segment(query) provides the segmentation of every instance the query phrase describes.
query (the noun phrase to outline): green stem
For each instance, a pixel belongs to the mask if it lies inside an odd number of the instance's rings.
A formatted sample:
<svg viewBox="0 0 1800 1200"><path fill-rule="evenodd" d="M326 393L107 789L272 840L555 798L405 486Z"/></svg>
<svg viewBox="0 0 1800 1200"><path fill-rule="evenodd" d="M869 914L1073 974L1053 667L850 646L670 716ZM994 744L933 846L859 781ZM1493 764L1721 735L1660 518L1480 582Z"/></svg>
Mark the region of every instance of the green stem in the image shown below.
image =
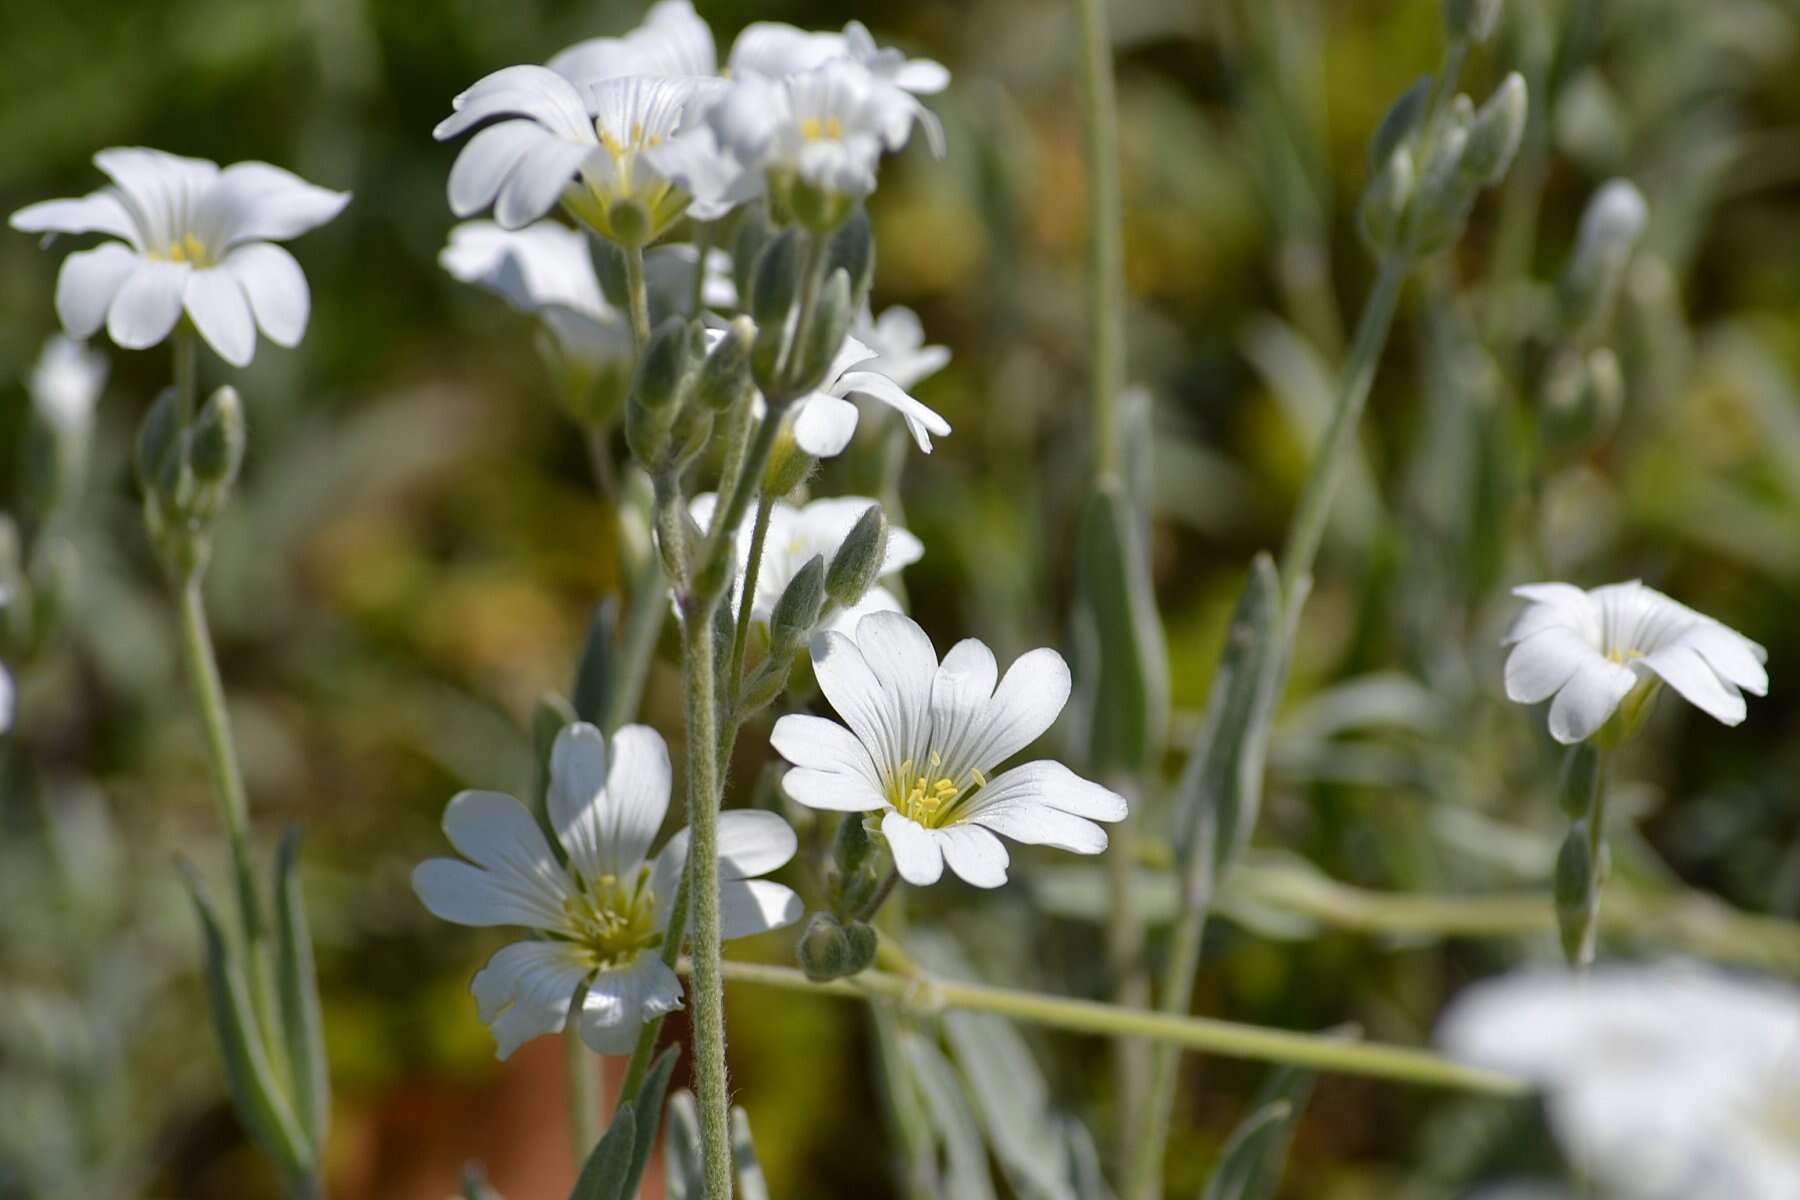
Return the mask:
<svg viewBox="0 0 1800 1200"><path fill-rule="evenodd" d="M1266 1028L1221 1020L1164 1014L1103 1003L923 976L906 977L881 971L864 971L852 979L815 984L794 968L736 961L724 963L724 975L734 981L813 993L897 1002L904 1010L927 1017L949 1010L983 1012L1066 1031L1108 1037L1136 1037L1170 1042L1184 1048L1228 1057L1298 1066L1412 1084L1452 1088L1499 1095L1523 1095L1531 1089L1527 1081L1510 1075L1466 1066L1427 1050Z"/></svg>
<svg viewBox="0 0 1800 1200"><path fill-rule="evenodd" d="M1118 398L1124 382L1124 302L1122 220L1116 106L1111 44L1104 0L1077 0L1081 39L1082 95L1088 154L1086 162L1089 240L1089 309L1094 469L1096 478L1116 477L1121 467Z"/></svg>
<svg viewBox="0 0 1800 1200"><path fill-rule="evenodd" d="M734 712L739 701L757 585L774 503L773 497L763 493L758 499L736 621L726 695L728 703Z"/></svg>
<svg viewBox="0 0 1800 1200"><path fill-rule="evenodd" d="M692 243L696 251L696 267L689 300L689 315L697 318L703 313L706 276L706 261L711 242L713 227L712 223L697 221L693 223Z"/></svg>
<svg viewBox="0 0 1800 1200"><path fill-rule="evenodd" d="M600 1103L597 1061L579 1036L578 1009L572 1008L564 1033L570 1131L570 1146L576 1175L579 1175L600 1132Z"/></svg>
<svg viewBox="0 0 1800 1200"><path fill-rule="evenodd" d="M650 330L647 287L644 264L644 253L642 247L631 247L624 250L630 319L636 346L641 350L649 340Z"/></svg>

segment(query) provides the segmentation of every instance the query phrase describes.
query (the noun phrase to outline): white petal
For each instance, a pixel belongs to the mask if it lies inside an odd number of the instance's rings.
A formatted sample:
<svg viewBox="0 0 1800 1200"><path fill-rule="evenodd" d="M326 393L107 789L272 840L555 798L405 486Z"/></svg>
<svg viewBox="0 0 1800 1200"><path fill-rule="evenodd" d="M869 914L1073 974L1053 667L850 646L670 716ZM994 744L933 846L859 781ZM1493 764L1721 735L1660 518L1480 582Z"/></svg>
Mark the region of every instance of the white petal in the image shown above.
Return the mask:
<svg viewBox="0 0 1800 1200"><path fill-rule="evenodd" d="M972 766L982 768L970 757L977 737L986 730L988 709L998 676L997 664L991 650L977 639L965 639L951 648L934 675L931 696L932 726L932 749L936 751L946 772L958 779Z"/></svg>
<svg viewBox="0 0 1800 1200"><path fill-rule="evenodd" d="M126 349L142 349L158 344L169 335L181 313L186 283L192 269L187 264L141 260L125 279L108 310L107 329L114 342Z"/></svg>
<svg viewBox="0 0 1800 1200"><path fill-rule="evenodd" d="M856 627L855 637L865 662L880 684L885 697L895 756L882 765L890 770L911 760L922 770L930 747L931 726L930 711L933 680L939 665L933 645L921 626L903 614L886 612L867 615Z"/></svg>
<svg viewBox="0 0 1800 1200"><path fill-rule="evenodd" d="M251 161L234 164L224 169L210 187L193 218L196 234L216 255L235 245L253 241L278 241L294 238L335 218L350 201L350 193L330 190L310 183L291 172L267 163Z"/></svg>
<svg viewBox="0 0 1800 1200"><path fill-rule="evenodd" d="M778 719L770 734L771 745L782 757L795 766L855 775L865 779L871 787L879 787L879 777L863 743L842 725L821 717L804 714L788 714Z"/></svg>
<svg viewBox="0 0 1800 1200"><path fill-rule="evenodd" d="M942 847L932 833L896 811L890 810L883 817L881 828L890 848L895 867L901 878L915 886L927 886L936 882L941 876L944 864Z"/></svg>
<svg viewBox="0 0 1800 1200"><path fill-rule="evenodd" d="M248 300L257 324L271 341L288 349L298 345L307 327L310 310L310 293L304 273L291 254L283 248L267 242L252 242L233 248L221 265L234 275Z"/></svg>
<svg viewBox="0 0 1800 1200"><path fill-rule="evenodd" d="M814 636L811 645L811 659L820 689L840 716L866 748L877 771L883 774L897 769L903 760L895 721L883 686L870 669L858 644L849 637L828 631Z"/></svg>
<svg viewBox="0 0 1800 1200"><path fill-rule="evenodd" d="M825 458L833 457L842 452L853 437L858 421L858 411L853 403L816 391L801 401L793 419L795 440L801 449L814 457Z"/></svg>
<svg viewBox="0 0 1800 1200"><path fill-rule="evenodd" d="M1003 772L974 794L959 812L972 816L985 812L991 806L1018 803L1047 806L1091 820L1107 822L1122 820L1127 814L1127 803L1122 795L1078 775L1061 763L1051 760L1035 760Z"/></svg>
<svg viewBox="0 0 1800 1200"><path fill-rule="evenodd" d="M553 208L566 186L573 181L581 165L593 151L589 148L549 136L541 136L521 157L500 189L495 205L495 219L504 228L517 229L543 217Z"/></svg>
<svg viewBox="0 0 1800 1200"><path fill-rule="evenodd" d="M141 248L138 231L129 213L116 192L111 189L102 189L78 198L49 200L30 205L13 213L9 222L12 228L29 233L106 233L126 240Z"/></svg>
<svg viewBox="0 0 1800 1200"><path fill-rule="evenodd" d="M184 228L186 215L195 210L204 194L219 173L216 164L206 160L187 158L139 147L105 149L94 155L94 164L118 186L120 200L129 212L146 249L158 249L178 239L189 230Z"/></svg>
<svg viewBox="0 0 1800 1200"><path fill-rule="evenodd" d="M900 613L904 611L896 597L884 587L877 585L868 589L856 604L847 609L836 610L826 623L825 627L842 634L853 635L856 628L864 617L877 613Z"/></svg>
<svg viewBox="0 0 1800 1200"><path fill-rule="evenodd" d="M607 872L601 811L603 804L601 793L606 783L607 759L605 742L597 727L582 721L565 726L554 739L550 762L550 780L546 795L546 806L555 835L567 853L572 867L590 884Z"/></svg>
<svg viewBox="0 0 1800 1200"><path fill-rule="evenodd" d="M239 367L248 365L253 359L255 347L255 325L249 304L234 272L218 267L194 270L187 278L183 304L199 333L226 362Z"/></svg>
<svg viewBox="0 0 1800 1200"><path fill-rule="evenodd" d="M777 869L791 860L797 848L797 838L791 826L778 814L764 810L740 809L721 812L718 816L717 840L720 878L726 880L749 879ZM665 871L662 860L683 861L687 854L690 831L685 828L673 835L658 856L658 869Z"/></svg>
<svg viewBox="0 0 1800 1200"><path fill-rule="evenodd" d="M1504 684L1507 697L1517 703L1534 704L1553 696L1584 664L1605 661L1604 657L1576 633L1562 626L1553 626L1542 630L1517 643L1510 652L1504 667Z"/></svg>
<svg viewBox="0 0 1800 1200"><path fill-rule="evenodd" d="M655 954L642 952L627 970L602 972L595 977L584 999L579 1016L580 1035L585 1044L597 1053L618 1055L631 1052L642 1024L681 1007L682 990L679 978Z"/></svg>
<svg viewBox="0 0 1800 1200"><path fill-rule="evenodd" d="M564 1026L575 991L587 973L574 948L566 943L533 940L510 944L495 953L470 983L481 1020L489 1025L497 1040L497 1057L504 1060L529 1039L558 1031Z"/></svg>
<svg viewBox="0 0 1800 1200"><path fill-rule="evenodd" d="M985 829L973 824L957 824L934 831L942 848L944 858L951 871L966 882L976 887L989 888L999 887L1006 882L1009 855L1000 841Z"/></svg>
<svg viewBox="0 0 1800 1200"><path fill-rule="evenodd" d="M797 767L786 772L782 779L782 790L795 802L807 807L820 810L857 812L878 809L886 806L888 802L881 791L862 775Z"/></svg>
<svg viewBox="0 0 1800 1200"><path fill-rule="evenodd" d="M985 770L1001 763L1036 740L1049 729L1066 704L1071 690L1071 677L1066 662L1054 649L1040 648L1020 656L1007 671L990 702L982 727L971 734L966 756L972 766Z"/></svg>
<svg viewBox="0 0 1800 1200"><path fill-rule="evenodd" d="M64 261L58 277L55 299L56 310L65 330L71 337L86 338L97 332L105 322L108 311L124 282L145 261L120 242L107 242L90 249L70 254Z"/></svg>
<svg viewBox="0 0 1800 1200"><path fill-rule="evenodd" d="M1696 651L1685 645L1674 645L1654 652L1642 660L1644 666L1653 671L1692 704L1727 725L1738 725L1745 719L1747 708L1744 698L1733 688L1722 682L1717 674Z"/></svg>
<svg viewBox="0 0 1800 1200"><path fill-rule="evenodd" d="M1685 636L1683 641L1697 651L1727 682L1759 696L1766 695L1768 688L1768 677L1765 665L1768 653L1759 645L1716 622L1708 620Z"/></svg>
<svg viewBox="0 0 1800 1200"><path fill-rule="evenodd" d="M951 427L942 416L909 395L892 380L873 371L851 371L842 376L834 389L844 395L862 396L884 403L900 412L920 449L929 454L932 448L930 434L945 436L951 432Z"/></svg>
<svg viewBox="0 0 1800 1200"><path fill-rule="evenodd" d="M555 917L543 927L552 928L561 922L562 897L566 896L568 881L532 815L514 798L496 792L466 791L454 796L444 812L443 827L450 842L464 857L500 876L500 885L545 906Z"/></svg>
<svg viewBox="0 0 1800 1200"><path fill-rule="evenodd" d="M622 726L613 736L601 818L602 825L601 862L607 870L622 877L634 870L647 857L648 850L666 815L671 791L672 769L666 744L659 733L645 725Z"/></svg>
<svg viewBox="0 0 1800 1200"><path fill-rule="evenodd" d="M1591 643L1598 644L1600 634L1597 607L1587 593L1581 589L1567 583L1542 583L1515 587L1512 594L1533 601L1514 621L1503 639L1504 643L1517 642L1549 626L1558 625L1574 630Z"/></svg>
<svg viewBox="0 0 1800 1200"><path fill-rule="evenodd" d="M410 877L415 894L432 914L445 921L470 926L516 925L537 928L557 928L564 918L559 895L547 889L496 872L483 869L457 859L437 858L418 864Z"/></svg>
<svg viewBox="0 0 1800 1200"><path fill-rule="evenodd" d="M14 715L14 686L10 675L2 663L0 665L0 734L10 731Z"/></svg>
<svg viewBox="0 0 1800 1200"><path fill-rule="evenodd" d="M526 116L567 140L599 145L581 95L569 81L547 68L530 65L507 67L483 78L453 101L454 112L432 131L437 140L447 140L492 117L506 115Z"/></svg>
<svg viewBox="0 0 1800 1200"><path fill-rule="evenodd" d="M1631 670L1602 659L1583 664L1557 694L1549 713L1549 732L1561 744L1572 744L1586 739L1603 726L1636 684L1636 677Z"/></svg>
<svg viewBox="0 0 1800 1200"><path fill-rule="evenodd" d="M924 59L912 59L904 63L892 77L892 82L904 90L916 94L935 94L947 88L951 77L948 69L934 60Z"/></svg>
<svg viewBox="0 0 1800 1200"><path fill-rule="evenodd" d="M781 884L762 879L740 880L727 879L720 882L721 939L731 939L752 936L795 923L805 914L805 906L793 890Z"/></svg>
<svg viewBox="0 0 1800 1200"><path fill-rule="evenodd" d="M1094 822L1048 806L1014 801L985 806L978 814L958 818L963 822L984 827L1022 844L1049 846L1078 854L1099 854L1107 848L1109 839L1105 830Z"/></svg>
<svg viewBox="0 0 1800 1200"><path fill-rule="evenodd" d="M509 175L528 151L547 136L540 127L527 120L509 120L499 122L476 133L463 148L453 163L447 182L447 196L452 212L459 216L466 216L483 210L492 204Z"/></svg>

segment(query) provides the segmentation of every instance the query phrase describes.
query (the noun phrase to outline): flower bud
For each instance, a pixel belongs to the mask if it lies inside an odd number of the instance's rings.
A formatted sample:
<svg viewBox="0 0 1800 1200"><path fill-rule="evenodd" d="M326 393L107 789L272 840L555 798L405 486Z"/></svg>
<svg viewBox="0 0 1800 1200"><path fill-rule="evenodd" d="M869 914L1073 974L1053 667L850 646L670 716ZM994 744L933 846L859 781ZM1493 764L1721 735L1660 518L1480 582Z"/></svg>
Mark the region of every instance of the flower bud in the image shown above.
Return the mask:
<svg viewBox="0 0 1800 1200"><path fill-rule="evenodd" d="M851 287L852 306L859 309L866 302L873 280L875 264L875 247L871 222L864 207L859 205L832 237L827 250L828 269L842 269L847 273Z"/></svg>
<svg viewBox="0 0 1800 1200"><path fill-rule="evenodd" d="M848 813L840 822L834 838L828 884L833 910L847 916L863 913L874 901L881 888L883 858L878 841L870 835L863 813Z"/></svg>
<svg viewBox="0 0 1800 1200"><path fill-rule="evenodd" d="M1377 257L1396 249L1403 222L1413 192L1415 181L1412 155L1407 147L1401 146L1394 151L1366 188L1358 210L1360 231L1368 248Z"/></svg>
<svg viewBox="0 0 1800 1200"><path fill-rule="evenodd" d="M1485 43L1493 34L1502 11L1502 0L1443 0L1443 18L1446 32L1450 39L1473 44Z"/></svg>
<svg viewBox="0 0 1800 1200"><path fill-rule="evenodd" d="M762 251L776 235L761 206L748 204L742 212L732 250L732 270L737 293L741 298L753 295L754 273L760 262Z"/></svg>
<svg viewBox="0 0 1800 1200"><path fill-rule="evenodd" d="M1587 822L1583 820L1572 825L1559 851L1555 867L1554 886L1555 907L1560 937L1565 956L1573 966L1592 962L1598 902L1597 876L1590 847Z"/></svg>
<svg viewBox="0 0 1800 1200"><path fill-rule="evenodd" d="M770 327L785 328L798 291L802 260L800 231L789 228L763 247L755 266L750 292L750 313L760 330Z"/></svg>
<svg viewBox="0 0 1800 1200"><path fill-rule="evenodd" d="M753 386L750 373L750 356L756 333L756 325L747 317L741 315L735 318L707 355L700 372L696 392L702 406L716 413L729 410L749 393Z"/></svg>
<svg viewBox="0 0 1800 1200"><path fill-rule="evenodd" d="M863 514L833 556L826 577L826 591L831 600L846 609L856 605L879 576L884 562L887 537L887 522L882 507L874 503Z"/></svg>
<svg viewBox="0 0 1800 1200"><path fill-rule="evenodd" d="M763 476L763 489L766 495L777 498L785 497L801 484L810 474L818 461L799 447L790 423L779 432Z"/></svg>
<svg viewBox="0 0 1800 1200"><path fill-rule="evenodd" d="M797 953L799 964L809 979L815 982L827 982L849 975L853 952L850 939L838 918L830 913L818 912L813 915L798 944Z"/></svg>
<svg viewBox="0 0 1800 1200"><path fill-rule="evenodd" d="M169 386L160 393L148 412L139 429L134 452L135 463L140 485L150 491L164 472L165 459L178 450L181 427L178 396L175 388Z"/></svg>
<svg viewBox="0 0 1800 1200"><path fill-rule="evenodd" d="M1616 357L1610 348L1600 347L1584 355L1567 348L1552 361L1546 372L1542 390L1540 422L1544 441L1552 450L1575 455L1607 439L1615 428L1623 406L1623 376Z"/></svg>
<svg viewBox="0 0 1800 1200"><path fill-rule="evenodd" d="M1448 247L1460 236L1477 191L1476 183L1462 173L1461 164L1469 139L1468 125L1448 120L1439 135L1419 182L1417 197L1417 239L1413 249L1418 255L1431 254Z"/></svg>
<svg viewBox="0 0 1800 1200"><path fill-rule="evenodd" d="M871 925L858 921L845 926L845 933L850 943L846 975L857 974L873 965L878 952L879 938L877 932Z"/></svg>
<svg viewBox="0 0 1800 1200"><path fill-rule="evenodd" d="M825 600L826 573L823 555L814 555L791 579L776 602L770 618L771 659L786 659L809 635L817 622Z"/></svg>
<svg viewBox="0 0 1800 1200"><path fill-rule="evenodd" d="M1602 186L1590 201L1581 219L1573 254L1560 284L1560 296L1565 322L1574 329L1606 321L1625 267L1648 219L1647 206L1641 192L1629 180L1615 179Z"/></svg>
<svg viewBox="0 0 1800 1200"><path fill-rule="evenodd" d="M1378 171L1412 136L1421 122L1433 82L1429 75L1416 81L1410 88L1394 101L1371 137L1368 149L1368 162L1371 171Z"/></svg>
<svg viewBox="0 0 1800 1200"><path fill-rule="evenodd" d="M627 404L624 423L627 444L635 460L647 469L656 470L668 465L674 443L671 414L666 410L650 408L634 400Z"/></svg>
<svg viewBox="0 0 1800 1200"><path fill-rule="evenodd" d="M759 712L775 701L786 687L792 668L792 658L776 658L772 656L763 662L745 685L739 699L741 715Z"/></svg>
<svg viewBox="0 0 1800 1200"><path fill-rule="evenodd" d="M218 388L201 409L194 428L190 452L190 462L197 480L203 485L224 491L233 484L241 467L246 445L246 424L240 399L234 387L227 385Z"/></svg>
<svg viewBox="0 0 1800 1200"><path fill-rule="evenodd" d="M1527 90L1523 77L1516 70L1507 76L1473 117L1466 146L1460 164L1461 173L1483 186L1492 185L1504 177L1522 140L1528 116Z"/></svg>
<svg viewBox="0 0 1800 1200"><path fill-rule="evenodd" d="M796 394L812 391L823 382L844 341L853 315L850 278L842 267L832 272L818 297L806 329L800 331L800 346L790 373L789 387Z"/></svg>
<svg viewBox="0 0 1800 1200"><path fill-rule="evenodd" d="M633 386L632 402L652 410L667 410L672 419L674 405L679 398L690 367L690 331L684 317L669 317L655 329L639 360Z"/></svg>

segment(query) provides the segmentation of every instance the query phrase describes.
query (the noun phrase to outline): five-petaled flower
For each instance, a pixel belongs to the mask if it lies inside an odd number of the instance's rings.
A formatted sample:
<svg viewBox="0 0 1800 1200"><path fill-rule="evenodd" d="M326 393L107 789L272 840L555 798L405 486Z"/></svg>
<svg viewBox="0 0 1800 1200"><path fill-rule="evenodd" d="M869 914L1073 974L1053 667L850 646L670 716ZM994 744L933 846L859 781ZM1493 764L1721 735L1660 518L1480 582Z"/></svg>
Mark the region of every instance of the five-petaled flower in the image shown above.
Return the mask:
<svg viewBox="0 0 1800 1200"><path fill-rule="evenodd" d="M349 201L349 194L317 187L282 169L262 162L243 162L221 169L215 163L142 148L113 148L96 153L94 162L114 183L84 197L41 202L12 213L11 226L22 231L52 234L104 233L116 239L68 256L60 270L55 307L71 337L88 338L104 325L115 343L126 349L145 349L166 339L185 310L197 330L224 360L241 367L253 359L257 329L277 345L296 347L304 334L311 304L305 275L290 253L273 243L294 238L334 218Z"/></svg>
<svg viewBox="0 0 1800 1200"><path fill-rule="evenodd" d="M681 1006L681 983L660 956L687 851L687 830L676 833L653 859L648 852L667 811L671 778L670 759L662 737L644 725L623 726L607 744L595 726L579 723L564 728L553 745L548 806L551 825L568 861L560 862L529 812L511 796L468 790L453 797L444 815L444 831L465 859L433 858L414 869L413 887L428 909L444 920L472 926L520 925L539 931L541 937L504 946L473 979L472 991L505 1059L525 1040L563 1028L573 1007L582 1039L598 1053L629 1052L642 1023ZM787 863L797 849L794 832L779 816L765 811L736 810L719 813L720 897L723 937L749 936L792 923L802 914L799 899L787 886L756 878Z"/></svg>
<svg viewBox="0 0 1800 1200"><path fill-rule="evenodd" d="M1542 583L1515 588L1513 593L1531 602L1511 624L1503 642L1512 647L1504 671L1506 695L1516 702L1533 704L1554 696L1549 713L1549 730L1558 743L1571 744L1594 736L1620 709L1625 733L1635 726L1660 683L1666 683L1688 701L1727 725L1737 725L1747 716L1743 691L1759 696L1767 693L1766 650L1722 624L1634 580L1585 591L1568 583Z"/></svg>
<svg viewBox="0 0 1800 1200"><path fill-rule="evenodd" d="M937 882L946 863L955 874L975 886L995 887L1005 882L1009 858L996 833L1025 844L1042 844L1089 855L1105 850L1108 836L1095 822L1121 821L1127 813L1124 798L1052 761L1038 759L995 774L995 768L1046 732L1070 697L1070 674L1061 656L1047 647L1026 653L999 679L995 657L984 643L970 638L953 647L940 663L929 638L915 622L895 612L864 616L852 637L827 631L814 638L811 654L820 687L849 728L813 715L784 715L771 733L772 745L791 765L782 786L796 802L819 809L880 813L880 827L901 878L917 886Z"/></svg>

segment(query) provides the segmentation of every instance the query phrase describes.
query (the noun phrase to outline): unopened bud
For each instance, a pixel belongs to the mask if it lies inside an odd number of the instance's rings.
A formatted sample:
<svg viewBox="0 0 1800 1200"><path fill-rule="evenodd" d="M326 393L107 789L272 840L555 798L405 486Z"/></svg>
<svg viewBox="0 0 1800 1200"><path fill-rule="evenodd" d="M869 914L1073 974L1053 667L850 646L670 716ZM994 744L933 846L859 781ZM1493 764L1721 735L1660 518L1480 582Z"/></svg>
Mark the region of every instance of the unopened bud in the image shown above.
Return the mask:
<svg viewBox="0 0 1800 1200"><path fill-rule="evenodd" d="M1415 186L1415 174L1412 156L1408 148L1401 146L1391 154L1382 168L1370 182L1363 195L1358 212L1360 230L1367 246L1377 257L1396 249L1404 218Z"/></svg>
<svg viewBox="0 0 1800 1200"><path fill-rule="evenodd" d="M247 437L245 419L241 402L235 389L228 385L219 388L203 406L195 424L189 456L194 475L201 484L222 491L229 488L236 479L244 457Z"/></svg>
<svg viewBox="0 0 1800 1200"><path fill-rule="evenodd" d="M752 388L750 357L757 329L751 319L741 315L734 320L708 353L700 371L696 392L702 406L714 412L725 412L746 397Z"/></svg>
<svg viewBox="0 0 1800 1200"><path fill-rule="evenodd" d="M734 282L739 297L750 297L753 293L753 279L763 249L776 235L760 205L747 205L741 215L732 250L732 266Z"/></svg>
<svg viewBox="0 0 1800 1200"><path fill-rule="evenodd" d="M853 955L850 939L838 918L832 914L820 912L813 915L798 944L797 953L799 964L809 979L815 982L828 982L852 973L850 967Z"/></svg>
<svg viewBox="0 0 1800 1200"><path fill-rule="evenodd" d="M1460 166L1463 174L1484 186L1499 182L1510 166L1522 139L1528 115L1527 89L1523 77L1516 71L1509 74L1474 116Z"/></svg>
<svg viewBox="0 0 1800 1200"><path fill-rule="evenodd" d="M858 921L844 927L849 944L849 951L846 975L854 975L872 966L878 953L879 939L877 931L869 924Z"/></svg>
<svg viewBox="0 0 1800 1200"><path fill-rule="evenodd" d="M885 556L887 536L887 522L882 507L874 503L862 515L833 556L826 576L826 591L830 599L842 607L849 608L858 603L880 575Z"/></svg>
<svg viewBox="0 0 1800 1200"><path fill-rule="evenodd" d="M788 657L809 635L817 622L825 600L826 572L823 555L814 555L791 579L776 602L770 618L771 659Z"/></svg>
<svg viewBox="0 0 1800 1200"><path fill-rule="evenodd" d="M875 246L871 222L864 207L859 204L844 223L833 235L829 244L827 261L829 269L843 269L850 280L853 307L860 308L866 301L872 284L875 264Z"/></svg>
<svg viewBox="0 0 1800 1200"><path fill-rule="evenodd" d="M161 392L146 415L137 435L134 457L140 485L147 490L152 489L163 475L165 459L178 451L181 426L178 395L175 388L169 386Z"/></svg>
<svg viewBox="0 0 1800 1200"><path fill-rule="evenodd" d="M812 391L823 382L844 342L853 314L850 280L846 270L839 268L833 271L819 295L806 329L800 332L801 341L790 373L789 387L796 394Z"/></svg>
<svg viewBox="0 0 1800 1200"><path fill-rule="evenodd" d="M1483 44L1491 37L1498 23L1502 9L1502 0L1443 0L1443 18L1446 31L1450 39L1473 44Z"/></svg>
<svg viewBox="0 0 1800 1200"><path fill-rule="evenodd" d="M1433 82L1429 75L1418 80L1392 104L1373 134L1368 147L1368 162L1371 171L1378 171L1412 136L1421 122Z"/></svg>
<svg viewBox="0 0 1800 1200"><path fill-rule="evenodd" d="M1430 158L1421 175L1416 199L1418 236L1414 249L1418 254L1430 254L1446 248L1460 236L1476 194L1476 184L1462 173L1461 164L1469 139L1469 127L1460 123L1447 122L1434 144Z"/></svg>
<svg viewBox="0 0 1800 1200"><path fill-rule="evenodd" d="M1576 328L1607 319L1625 267L1648 219L1647 206L1641 192L1629 180L1615 179L1602 186L1590 201L1581 219L1573 254L1559 288L1566 322Z"/></svg>
<svg viewBox="0 0 1800 1200"><path fill-rule="evenodd" d="M669 317L655 329L639 361L633 385L633 402L651 410L667 410L671 416L689 372L691 343L689 326L683 317Z"/></svg>
<svg viewBox="0 0 1800 1200"><path fill-rule="evenodd" d="M798 291L802 259L800 230L789 228L764 246L757 260L750 290L750 313L760 330L770 327L785 328Z"/></svg>

